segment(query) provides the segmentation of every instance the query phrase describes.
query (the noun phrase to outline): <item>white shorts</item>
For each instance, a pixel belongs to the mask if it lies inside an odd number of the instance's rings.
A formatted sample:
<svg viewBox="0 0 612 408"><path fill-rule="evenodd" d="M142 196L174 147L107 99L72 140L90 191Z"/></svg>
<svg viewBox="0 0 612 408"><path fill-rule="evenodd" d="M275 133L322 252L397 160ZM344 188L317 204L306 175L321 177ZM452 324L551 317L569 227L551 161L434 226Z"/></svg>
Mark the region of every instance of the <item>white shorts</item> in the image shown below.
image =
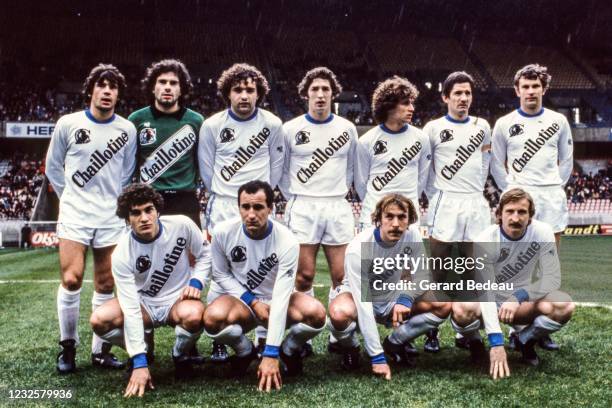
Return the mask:
<svg viewBox="0 0 612 408"><path fill-rule="evenodd" d="M154 328L160 327L168 324L168 320L169 314L173 306L177 302L181 295L183 291L180 291L176 299L170 303L159 305L150 304L146 300L141 298L141 306L145 309L151 320Z"/></svg>
<svg viewBox="0 0 612 408"><path fill-rule="evenodd" d="M430 228L430 236L440 241L447 242L470 242L474 240L478 234L486 228L491 225L491 211L487 201L481 192L475 193L456 193L437 191L430 201L428 216L428 224Z"/></svg>
<svg viewBox="0 0 612 408"><path fill-rule="evenodd" d="M127 231L127 227L125 226L106 228L91 228L79 225L66 223L61 222L57 226L57 234L58 238L65 239L81 243L81 244L95 248L101 248L116 245L121 235Z"/></svg>
<svg viewBox="0 0 612 408"><path fill-rule="evenodd" d="M354 238L355 220L351 206L343 197L320 197L294 196L287 204L285 215L287 226L296 236L300 244L344 245L350 242Z"/></svg>
<svg viewBox="0 0 612 408"><path fill-rule="evenodd" d="M535 219L541 221L550 225L555 233L564 231L568 224L569 216L567 204L567 198L565 192L561 186L548 186L544 187L530 186L509 186L508 189L514 188L518 187L528 192L533 198L535 206Z"/></svg>
<svg viewBox="0 0 612 408"><path fill-rule="evenodd" d="M240 216L237 198L212 194L210 197L206 210L206 214L207 230L210 235L214 235L214 226L223 221Z"/></svg>
<svg viewBox="0 0 612 408"><path fill-rule="evenodd" d="M360 231L373 225L371 218L371 214L375 210L377 202L370 198L367 194L363 202L359 220L359 231ZM413 197L408 197L412 202L414 204L417 215L417 223L420 217L419 200Z"/></svg>

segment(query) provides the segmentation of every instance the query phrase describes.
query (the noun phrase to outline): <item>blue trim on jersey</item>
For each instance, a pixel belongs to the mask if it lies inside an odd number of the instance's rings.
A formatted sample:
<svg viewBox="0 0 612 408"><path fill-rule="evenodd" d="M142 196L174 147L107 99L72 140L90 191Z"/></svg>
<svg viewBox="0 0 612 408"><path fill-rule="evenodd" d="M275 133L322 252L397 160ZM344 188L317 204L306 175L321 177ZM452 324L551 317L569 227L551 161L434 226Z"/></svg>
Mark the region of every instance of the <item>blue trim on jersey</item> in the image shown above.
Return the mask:
<svg viewBox="0 0 612 408"><path fill-rule="evenodd" d="M408 129L409 125L407 124L406 124L401 128L397 131L393 131L386 127L384 123L381 123L379 126L381 130L382 130L387 133L392 134L399 134L404 132Z"/></svg>
<svg viewBox="0 0 612 408"><path fill-rule="evenodd" d="M489 346L492 347L503 346L504 344L504 338L502 333L490 333L489 335L488 333L488 338Z"/></svg>
<svg viewBox="0 0 612 408"><path fill-rule="evenodd" d="M247 290L240 296L240 299L244 302L250 307L254 299L255 301L255 294Z"/></svg>
<svg viewBox="0 0 612 408"><path fill-rule="evenodd" d="M314 124L325 124L331 122L334 118L334 114L332 113L330 113L329 117L322 121L317 120L311 116L307 113L305 115L306 120Z"/></svg>
<svg viewBox="0 0 612 408"><path fill-rule="evenodd" d="M236 115L230 108L228 111L229 116L233 119L240 122L244 122L248 121L252 119L256 116L258 112L258 108L256 108L250 116L244 119Z"/></svg>
<svg viewBox="0 0 612 408"><path fill-rule="evenodd" d="M158 223L159 229L158 234L151 240L145 240L137 236L133 230L131 232L132 238L133 238L138 242L144 244L148 244L153 242L157 240L161 235L163 231L163 226L159 219L158 218Z"/></svg>
<svg viewBox="0 0 612 408"><path fill-rule="evenodd" d="M380 229L378 227L374 229L374 237L377 243L385 243L382 240L380 233Z"/></svg>
<svg viewBox="0 0 612 408"><path fill-rule="evenodd" d="M267 345L266 343L264 350L262 354L262 357L279 358L280 348L279 346L275 346Z"/></svg>
<svg viewBox="0 0 612 408"><path fill-rule="evenodd" d="M529 296L527 291L526 290L521 288L521 289L516 290L513 294L513 295L519 302L519 304L529 300Z"/></svg>
<svg viewBox="0 0 612 408"><path fill-rule="evenodd" d="M189 286L193 287L201 291L203 289L203 285L202 284L197 278L191 278L189 282Z"/></svg>
<svg viewBox="0 0 612 408"><path fill-rule="evenodd" d="M412 308L413 302L412 298L409 296L405 294L401 294L396 301L396 304L400 304L409 308Z"/></svg>
<svg viewBox="0 0 612 408"><path fill-rule="evenodd" d="M529 225L525 230L525 231L520 237L515 239L506 234L503 229L501 225L500 226L500 232L503 237L510 241L515 241L513 242L520 241L525 236L529 227Z"/></svg>
<svg viewBox="0 0 612 408"><path fill-rule="evenodd" d="M447 120L453 123L460 124L464 124L469 122L470 119L469 115L467 118L463 120L458 120L453 118L448 114L446 114L445 117Z"/></svg>
<svg viewBox="0 0 612 408"><path fill-rule="evenodd" d="M253 240L262 240L268 237L272 232L273 226L272 222L269 219L268 222L267 228L265 233L262 237L258 238L252 237L247 230L245 224L243 224L243 231L245 235L249 238Z"/></svg>
<svg viewBox="0 0 612 408"><path fill-rule="evenodd" d="M386 364L387 362L384 353L381 353L377 355L372 357L371 358L371 363L374 364Z"/></svg>
<svg viewBox="0 0 612 408"><path fill-rule="evenodd" d="M132 357L133 367L135 369L146 367L148 366L147 360L146 353L141 353Z"/></svg>
<svg viewBox="0 0 612 408"><path fill-rule="evenodd" d="M90 111L91 110L87 109L85 110L85 114L89 120L90 119L93 122L99 124L106 124L110 123L114 120L116 115L113 112L113 114L109 119L102 121L97 120Z"/></svg>
<svg viewBox="0 0 612 408"><path fill-rule="evenodd" d="M544 110L543 106L538 113L533 114L529 114L525 112L520 108L517 109L518 112L521 116L530 118L539 116L543 114Z"/></svg>

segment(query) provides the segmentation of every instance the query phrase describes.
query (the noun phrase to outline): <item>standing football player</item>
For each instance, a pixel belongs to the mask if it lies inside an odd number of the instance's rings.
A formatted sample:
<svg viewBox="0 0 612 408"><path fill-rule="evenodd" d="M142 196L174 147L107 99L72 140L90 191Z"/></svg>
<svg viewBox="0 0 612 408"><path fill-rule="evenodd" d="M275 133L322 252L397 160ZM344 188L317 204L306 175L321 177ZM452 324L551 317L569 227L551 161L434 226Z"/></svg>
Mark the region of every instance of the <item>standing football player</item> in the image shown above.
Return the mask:
<svg viewBox="0 0 612 408"><path fill-rule="evenodd" d="M520 108L502 117L496 122L493 133L491 172L499 188L504 191L514 187L520 187L529 193L533 198L536 210L535 219L550 224L555 234L555 240L559 249L561 233L566 228L569 218L566 195L563 187L569 179L573 166L573 145L570 125L564 115L543 107L542 103L543 97L550 85L551 79L546 67L536 64L530 64L518 70L514 78L514 90L520 101ZM548 350L558 350L558 345L547 335L540 340L540 346Z"/></svg>
<svg viewBox="0 0 612 408"><path fill-rule="evenodd" d="M244 334L259 325L267 326L268 332L266 343L258 370L259 390L280 389L282 384L279 357L284 362L286 375L299 375L302 371L302 360L301 351L304 344L323 330L326 319L324 306L316 299L294 290L299 250L299 245L291 231L281 224L269 219L273 203L273 190L268 183L257 180L242 185L238 191L238 205L241 218L227 220L217 225L211 247L213 264L213 279L208 297L209 304L204 315L205 332L218 343L231 345L236 354L230 358L233 375L243 375L252 361L257 358L257 350ZM287 326L290 330L283 342L283 335Z"/></svg>
<svg viewBox="0 0 612 408"><path fill-rule="evenodd" d="M345 247L354 235L355 224L351 206L345 198L353 181L354 153L358 137L355 126L349 121L332 113L332 101L343 91L334 73L326 67L317 67L307 72L298 86L298 94L308 103L308 112L284 124L285 134L286 158L281 190L288 200L285 214L287 225L296 236L300 245L300 252L296 283L296 289L314 296L312 287L315 274L316 256L321 245L328 263L332 282L329 295L330 300L339 293L345 291L342 286ZM303 352L307 355L313 352L309 343Z"/></svg>
<svg viewBox="0 0 612 408"><path fill-rule="evenodd" d="M93 330L106 340L126 349L131 358L130 377L124 396L142 396L147 387L154 388L148 366L144 329L168 325L174 327L176 338L172 353L175 369L175 375L179 378L189 378L192 372L192 359L188 354L193 348L202 331L203 325L202 318L205 308L200 299L201 292L210 278L211 262L209 244L204 238L200 229L194 222L184 215L158 216L164 204L162 196L148 185L139 183L130 185L119 197L117 203L117 214L130 225L131 231L122 236L112 256L112 272L116 283L118 298L110 300L95 310L90 319ZM190 266L189 253L195 258L193 272Z"/></svg>
<svg viewBox="0 0 612 408"><path fill-rule="evenodd" d="M415 270L401 271L387 266L387 261L403 255L419 258L426 255L420 231L415 224L418 220L416 207L410 199L398 194L386 194L376 203L371 218L373 226L367 227L352 240L346 251L344 283L350 291L337 295L329 304L330 330L338 341L334 348L343 355L342 366L349 370L359 367L359 345L356 334L357 324L363 336L367 353L370 357L372 373L389 380L392 375L385 354L395 363L413 367L416 351L410 342L430 329L438 327L449 315L452 305L448 302L439 302L419 284L430 279L428 268L424 265ZM395 285L407 280L404 272L411 272L414 289L398 290L387 290L380 286L384 283ZM386 338L381 346L377 322L393 328L393 332ZM377 264L383 270L375 271L376 260L384 262ZM375 290L383 291L375 296ZM376 280L381 281L377 287Z"/></svg>
<svg viewBox="0 0 612 408"><path fill-rule="evenodd" d="M496 212L498 225L493 225L484 230L476 239L478 243L476 250L478 256L487 259L484 277L497 284L506 284L511 289L492 292L499 313L491 316L482 309L485 303L473 302L454 302L453 307L452 325L467 338L479 337L480 318L486 323L492 320L514 325L527 325L516 334L515 346L521 351L524 362L536 367L540 361L534 347L543 338L559 330L571 319L575 306L569 295L560 291L561 275L558 253L552 228L548 224L534 219L537 209L530 194L519 188L513 188L503 194ZM492 342L503 349L503 338L499 329L499 333Z"/></svg>
<svg viewBox="0 0 612 408"><path fill-rule="evenodd" d="M239 187L246 182L254 180L262 180L270 183L273 187L277 185L281 177L284 157L284 140L281 119L260 107L269 91L268 82L261 72L253 66L242 63L233 65L222 73L217 82L218 94L228 106L226 110L219 112L204 121L199 137L198 160L201 177L210 195L206 211L208 233L214 238L214 227L220 222L240 215L236 203ZM211 359L215 362L225 362L228 357L225 347L214 343ZM258 337L265 337L265 331L259 329Z"/></svg>
<svg viewBox="0 0 612 408"><path fill-rule="evenodd" d="M199 113L185 107L186 100L192 89L192 85L189 72L182 62L174 59L165 59L149 65L141 82L144 93L153 104L132 113L128 118L136 127L138 138L138 180L151 186L162 195L164 202L164 215L182 214L187 216L201 228L200 211L200 204L196 194L198 176L197 145L199 132L204 119ZM149 364L153 362L153 331L147 331L147 339ZM194 363L202 364L204 360L195 349L190 351Z"/></svg>
<svg viewBox="0 0 612 408"><path fill-rule="evenodd" d="M355 163L355 188L363 203L360 219L361 229L372 225L371 215L377 202L388 193L402 194L409 198L413 203L417 203L421 193L426 187L431 158L429 141L423 132L410 124L414 111L414 104L418 94L416 87L405 78L395 76L380 83L374 91L372 99L372 112L378 126L372 128L359 139L357 146L357 155Z"/></svg>
<svg viewBox="0 0 612 408"><path fill-rule="evenodd" d="M488 121L468 114L473 100L474 80L470 75L462 71L450 73L442 85L442 100L447 106L447 114L443 117L428 122L423 129L429 140L432 156L432 163L428 187L429 206L428 223L431 229L430 240L431 256L446 258L451 256L453 245L457 246L460 257L472 256L472 242L475 236L491 224L490 208L483 193L490 163L491 133ZM428 332L424 350L431 352L440 351L437 329ZM446 281L448 271L433 269L434 279L439 282ZM483 347L474 340L471 344L474 348L474 356L482 354L476 352ZM469 347L468 343L459 337L455 343L461 347Z"/></svg>
<svg viewBox="0 0 612 408"><path fill-rule="evenodd" d="M61 351L57 359L57 370L61 373L70 373L76 370L76 347L79 343L78 326L80 299L87 249L92 246L94 262L94 293L92 299L92 309L96 308L113 297L113 278L111 272L111 254L120 236L125 229L125 224L115 214L116 200L124 186L128 184L135 170L136 136L133 124L115 113L116 104L125 87L125 78L114 65L100 64L92 69L83 86L83 93L90 106L86 110L66 115L60 118L52 135L46 159L46 174L60 200L57 234L59 238L59 253L61 280L57 296ZM92 364L103 367L123 368L124 364L118 361L109 351L111 346L94 334L92 341Z"/></svg>

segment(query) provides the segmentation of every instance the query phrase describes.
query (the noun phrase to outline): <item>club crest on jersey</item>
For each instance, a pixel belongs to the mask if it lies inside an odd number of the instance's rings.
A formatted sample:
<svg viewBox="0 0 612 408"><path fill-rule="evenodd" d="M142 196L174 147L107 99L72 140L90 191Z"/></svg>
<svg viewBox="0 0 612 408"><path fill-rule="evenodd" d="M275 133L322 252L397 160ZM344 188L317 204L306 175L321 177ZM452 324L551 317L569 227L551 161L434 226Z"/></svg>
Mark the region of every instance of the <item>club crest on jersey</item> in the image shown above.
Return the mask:
<svg viewBox="0 0 612 408"><path fill-rule="evenodd" d="M220 134L220 143L228 143L235 140L235 133L234 129L228 128L223 128Z"/></svg>
<svg viewBox="0 0 612 408"><path fill-rule="evenodd" d="M524 124L515 124L511 126L509 130L509 136L512 137L520 135L524 133Z"/></svg>
<svg viewBox="0 0 612 408"><path fill-rule="evenodd" d="M501 247L500 252L497 262L501 262L505 261L508 257L510 252L508 248L502 248Z"/></svg>
<svg viewBox="0 0 612 408"><path fill-rule="evenodd" d="M232 262L242 262L246 261L247 257L246 248L243 246L236 246L231 250L230 254Z"/></svg>
<svg viewBox="0 0 612 408"><path fill-rule="evenodd" d="M375 143L375 144L373 148L374 152L374 155L377 155L382 154L387 152L387 141L379 140Z"/></svg>
<svg viewBox="0 0 612 408"><path fill-rule="evenodd" d="M441 143L444 143L453 140L453 130L447 129L445 129L441 131L439 136L440 136Z"/></svg>
<svg viewBox="0 0 612 408"><path fill-rule="evenodd" d="M87 129L78 129L75 133L75 143L78 144L85 144L90 142L90 131Z"/></svg>
<svg viewBox="0 0 612 408"><path fill-rule="evenodd" d="M148 128L143 128L139 133L139 144L143 146L144 146L152 144L156 142L156 129L154 128L146 127Z"/></svg>
<svg viewBox="0 0 612 408"><path fill-rule="evenodd" d="M135 268L136 266L136 270L140 273L142 273L148 270L151 266L151 261L149 256L147 255L142 255L137 258Z"/></svg>
<svg viewBox="0 0 612 408"><path fill-rule="evenodd" d="M300 131L295 135L296 145L301 145L306 144L310 142L309 135L310 137L310 133L307 131Z"/></svg>

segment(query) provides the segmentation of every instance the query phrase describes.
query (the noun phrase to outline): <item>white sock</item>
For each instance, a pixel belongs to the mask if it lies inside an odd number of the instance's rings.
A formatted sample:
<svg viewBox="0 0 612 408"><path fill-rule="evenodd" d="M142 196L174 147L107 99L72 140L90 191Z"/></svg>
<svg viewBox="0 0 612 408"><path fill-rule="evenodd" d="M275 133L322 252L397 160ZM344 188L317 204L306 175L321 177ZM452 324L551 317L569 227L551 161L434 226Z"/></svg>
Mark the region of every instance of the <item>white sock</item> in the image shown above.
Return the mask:
<svg viewBox="0 0 612 408"><path fill-rule="evenodd" d="M357 325L355 321L351 322L348 327L343 330L339 330L334 327L330 320L328 323L328 328L331 334L333 334L334 338L339 345L343 347L349 348L353 348L358 347L359 343L356 334Z"/></svg>
<svg viewBox="0 0 612 408"><path fill-rule="evenodd" d="M57 295L57 308L60 331L60 341L71 339L75 340L76 344L79 344L78 327L80 300L80 295L81 289L70 291L64 288L60 284Z"/></svg>
<svg viewBox="0 0 612 408"><path fill-rule="evenodd" d="M267 331L266 327L262 326L257 326L255 329L255 336L256 344L258 344L260 338L265 340L267 336L268 331Z"/></svg>
<svg viewBox="0 0 612 408"><path fill-rule="evenodd" d="M297 352L299 352L307 341L313 338L323 330L324 326L317 328L312 327L304 323L300 322L291 326L287 335L282 345L283 351L286 355L292 355Z"/></svg>
<svg viewBox="0 0 612 408"><path fill-rule="evenodd" d="M202 330L195 333L192 333L178 325L175 328L175 336L176 334L175 343L173 349L173 356L176 357L184 355L186 351L190 350L200 337Z"/></svg>
<svg viewBox="0 0 612 408"><path fill-rule="evenodd" d="M104 334L100 338L107 342L125 349L125 341L123 329L119 328L115 328Z"/></svg>
<svg viewBox="0 0 612 408"><path fill-rule="evenodd" d="M461 335L460 339L464 337L469 340L476 339L482 339L479 331L481 324L480 320L476 320L465 326L461 326L451 318L451 325L457 334Z"/></svg>
<svg viewBox="0 0 612 408"><path fill-rule="evenodd" d="M242 327L237 324L233 324L226 327L217 334L211 334L207 332L205 333L219 344L226 344L233 348L237 356L245 356L251 353L253 345L251 341L244 335Z"/></svg>
<svg viewBox="0 0 612 408"><path fill-rule="evenodd" d="M543 337L548 334L555 332L559 330L563 327L563 324L557 322L543 315L537 316L532 324L528 326L519 333L519 340L524 344L531 340L536 340Z"/></svg>
<svg viewBox="0 0 612 408"><path fill-rule="evenodd" d="M389 337L389 339L392 343L399 344L403 344L423 334L429 330L438 327L445 319L440 318L432 313L424 313L412 317L406 322L397 327Z"/></svg>
<svg viewBox="0 0 612 408"><path fill-rule="evenodd" d="M310 289L304 292L302 292L309 296L314 297L315 297L315 294L314 289L312 286Z"/></svg>
<svg viewBox="0 0 612 408"><path fill-rule="evenodd" d="M106 302L114 297L114 293L106 294L100 293L94 290L92 298L92 312L96 310L100 306ZM102 352L102 345L104 341L97 335L93 332L92 339L92 354L98 354Z"/></svg>

